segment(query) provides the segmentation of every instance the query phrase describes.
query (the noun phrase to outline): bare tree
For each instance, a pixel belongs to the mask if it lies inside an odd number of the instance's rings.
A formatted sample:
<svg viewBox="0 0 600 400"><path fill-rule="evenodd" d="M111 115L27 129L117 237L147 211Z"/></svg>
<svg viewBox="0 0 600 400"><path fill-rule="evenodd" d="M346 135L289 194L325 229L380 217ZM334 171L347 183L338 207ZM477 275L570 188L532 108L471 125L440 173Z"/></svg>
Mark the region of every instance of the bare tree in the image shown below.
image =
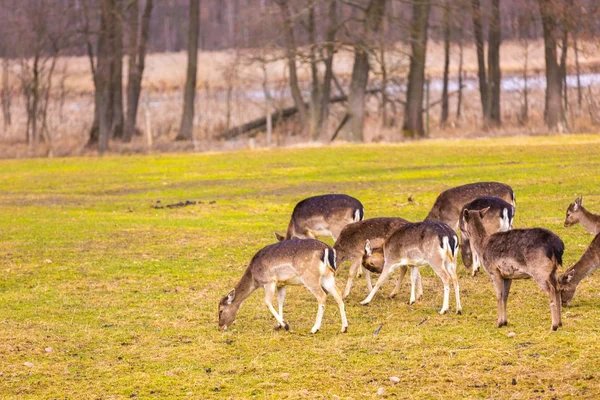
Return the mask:
<svg viewBox="0 0 600 400"><path fill-rule="evenodd" d="M128 142L132 139L136 128L136 121L141 89L141 84L145 65L146 45L149 34L150 21L153 5L153 0L147 0L142 17L141 24L141 29L139 29L139 7L138 0L130 0L129 7L129 14L128 73L127 98L127 113L125 121L124 141Z"/></svg>
<svg viewBox="0 0 600 400"><path fill-rule="evenodd" d="M478 79L479 83L480 99L482 106L482 113L485 115L488 108L487 104L488 98L487 75L486 71L484 47L482 14L479 0L472 0L471 5L472 11L473 31L473 35L476 46L478 67Z"/></svg>
<svg viewBox="0 0 600 400"><path fill-rule="evenodd" d="M559 32L556 12L552 0L538 0L543 30L544 37L546 72L545 121L548 127L553 131L563 131L563 127L562 122L564 117L564 113L562 103L562 85L563 81L560 67L557 60L557 44L556 39Z"/></svg>
<svg viewBox="0 0 600 400"><path fill-rule="evenodd" d="M451 11L449 1L445 0L443 7L444 7L443 14L443 26L444 48L444 59L443 82L441 112L440 124L443 128L447 122L449 114L448 87L449 74L450 56L450 27Z"/></svg>
<svg viewBox="0 0 600 400"><path fill-rule="evenodd" d="M430 0L412 0L413 7L412 24L410 33L411 41L411 57L408 78L404 119L403 130L404 136L411 137L424 137L425 133L423 123L423 91L425 83L425 72L428 24L431 5Z"/></svg>
<svg viewBox="0 0 600 400"><path fill-rule="evenodd" d="M196 86L197 68L198 46L200 11L200 0L190 0L190 13L188 37L188 61L186 82L184 92L184 101L183 112L180 129L178 134L175 140L191 140L193 137L193 128Z"/></svg>
<svg viewBox="0 0 600 400"><path fill-rule="evenodd" d="M342 129L342 137L350 141L363 141L364 118L365 108L365 101L370 68L369 63L369 55L370 49L376 40L376 35L380 27L386 3L386 0L370 0L365 11L365 17L362 35L357 40L354 46L354 51L355 55L348 98L345 123Z"/></svg>
<svg viewBox="0 0 600 400"><path fill-rule="evenodd" d="M501 83L500 55L501 33L500 6L500 0L492 0L492 9L488 35L488 83L487 87L488 95L487 108L485 118L488 122L494 125L500 125L501 121L500 105Z"/></svg>
<svg viewBox="0 0 600 400"><path fill-rule="evenodd" d="M11 124L12 120L11 119L11 88L9 82L9 59L5 53L2 59L2 87L0 90L0 94L2 106L3 118L4 129L6 130Z"/></svg>

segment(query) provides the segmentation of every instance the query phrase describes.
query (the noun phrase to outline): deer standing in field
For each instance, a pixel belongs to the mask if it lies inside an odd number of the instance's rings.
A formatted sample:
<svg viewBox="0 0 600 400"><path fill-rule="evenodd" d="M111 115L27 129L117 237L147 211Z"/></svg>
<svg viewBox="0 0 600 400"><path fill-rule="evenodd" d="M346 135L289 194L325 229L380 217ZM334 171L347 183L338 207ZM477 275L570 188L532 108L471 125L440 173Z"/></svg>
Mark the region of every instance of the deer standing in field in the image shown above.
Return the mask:
<svg viewBox="0 0 600 400"><path fill-rule="evenodd" d="M496 197L487 196L483 196L465 205L462 210L480 210L488 208L482 220L485 230L488 235L498 232L503 232L512 229L512 223L514 216L514 207L505 201ZM461 233L461 252L464 264L466 268L471 268L473 277L480 267L480 256L472 247L464 221L461 217L459 225Z"/></svg>
<svg viewBox="0 0 600 400"><path fill-rule="evenodd" d="M264 302L277 321L279 328L289 329L289 324L283 320L283 305L287 285L305 285L318 300L318 311L315 323L310 332L315 333L320 329L325 306L327 293L331 293L339 306L342 322L342 333L346 332L348 326L344 303L335 285L335 272L336 268L335 251L325 243L312 239L291 239L267 246L260 250L252 259L243 276L234 289L221 299L219 303L219 328L224 330L232 324L243 301L253 292L260 287L264 287L265 293ZM277 293L279 312L273 307L273 298L276 291Z"/></svg>
<svg viewBox="0 0 600 400"><path fill-rule="evenodd" d="M548 230L540 228L524 229L516 229L487 235L483 221L488 209L474 211L464 210L462 216L473 247L481 257L482 267L490 275L496 291L498 319L497 327L507 326L506 307L512 280L532 278L548 296L552 319L552 330L556 330L562 325L561 318L561 295L557 272L562 263L562 256L564 252L564 243L557 235Z"/></svg>
<svg viewBox="0 0 600 400"><path fill-rule="evenodd" d="M564 224L565 227L569 227L578 223L579 223L589 232L595 234L600 233L600 215L596 215L586 210L582 204L583 198L579 197L572 203L568 206L566 213L566 218Z"/></svg>
<svg viewBox="0 0 600 400"><path fill-rule="evenodd" d="M594 238L589 246L582 256L573 266L566 270L564 274L560 276L559 280L561 291L561 295L562 305L567 306L574 296L577 286L582 280L600 267L600 232Z"/></svg>
<svg viewBox="0 0 600 400"><path fill-rule="evenodd" d="M372 301L375 294L394 269L407 266L411 266L411 304L416 301L415 287L419 284L418 267L428 264L441 279L444 286L443 304L440 314L447 313L449 306L450 280L454 283L457 313L461 314L462 310L460 300L458 279L456 272L456 258L458 250L458 238L453 230L445 223L425 221L416 223L408 223L394 232L383 244L383 265L381 274L376 284L367 297L360 303L365 305ZM368 241L365 246L365 257L362 265L374 264L371 248Z"/></svg>
<svg viewBox="0 0 600 400"><path fill-rule="evenodd" d="M483 196L490 196L499 198L513 205L513 215L516 204L515 194L513 190L510 186L503 183L495 182L476 182L455 187L446 190L439 195L429 213L426 217L424 221L437 221L445 223L456 231L459 229L459 223L461 212L465 204L469 203ZM473 264L470 252L461 252L461 256L465 266L469 267Z"/></svg>
<svg viewBox="0 0 600 400"><path fill-rule="evenodd" d="M350 196L343 194L329 194L306 198L299 202L294 209L285 236L275 233L276 238L280 241L295 238L314 238L322 236L331 236L335 241L344 227L349 223L361 221L364 217L364 208L360 201Z"/></svg>
<svg viewBox="0 0 600 400"><path fill-rule="evenodd" d="M372 218L346 225L341 232L335 243L334 248L336 251L338 266L347 261L351 263L348 279L343 296L345 299L349 294L353 283L353 279L357 274L361 266L364 250L365 243L368 239L373 247L377 247L382 246L384 241L396 230L409 222L401 218ZM370 277L370 272L382 273L380 269L365 270L365 275L368 291L372 291L372 285Z"/></svg>

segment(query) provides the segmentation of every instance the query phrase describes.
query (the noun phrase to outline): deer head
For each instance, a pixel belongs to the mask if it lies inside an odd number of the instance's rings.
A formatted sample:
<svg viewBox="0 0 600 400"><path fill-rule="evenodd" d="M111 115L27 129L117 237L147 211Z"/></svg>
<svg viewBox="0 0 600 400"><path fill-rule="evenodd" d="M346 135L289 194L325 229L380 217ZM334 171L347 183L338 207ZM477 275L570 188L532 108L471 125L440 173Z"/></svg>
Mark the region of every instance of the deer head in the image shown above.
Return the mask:
<svg viewBox="0 0 600 400"><path fill-rule="evenodd" d="M234 321L240 305L233 302L237 293L233 288L229 293L220 300L219 305L219 330L226 330Z"/></svg>
<svg viewBox="0 0 600 400"><path fill-rule="evenodd" d="M365 248L362 260L362 266L371 272L377 273L381 273L383 268L384 262L383 248L371 249L370 241L366 239Z"/></svg>
<svg viewBox="0 0 600 400"><path fill-rule="evenodd" d="M566 212L566 218L564 224L565 227L569 227L578 223L580 219L582 207L582 197L578 197L574 202L569 205Z"/></svg>

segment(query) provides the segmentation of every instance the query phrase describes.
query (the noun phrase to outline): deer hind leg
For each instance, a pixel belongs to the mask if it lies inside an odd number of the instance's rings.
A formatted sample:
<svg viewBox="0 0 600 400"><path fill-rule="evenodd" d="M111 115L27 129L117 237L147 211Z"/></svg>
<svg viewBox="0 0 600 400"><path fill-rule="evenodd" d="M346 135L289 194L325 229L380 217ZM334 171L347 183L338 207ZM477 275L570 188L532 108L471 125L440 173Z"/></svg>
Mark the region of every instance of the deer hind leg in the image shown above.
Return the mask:
<svg viewBox="0 0 600 400"><path fill-rule="evenodd" d="M503 309L502 311L503 313L504 324L506 327L507 323L507 303L510 290L512 283L512 279L503 279L503 284L502 301Z"/></svg>
<svg viewBox="0 0 600 400"><path fill-rule="evenodd" d="M400 289L400 287L406 273L408 267L407 266L403 266L401 267L400 268L400 274L397 279L396 283L392 292L390 293L389 298L392 299L396 296Z"/></svg>
<svg viewBox="0 0 600 400"><path fill-rule="evenodd" d="M504 301L504 297L505 287L504 279L499 275L491 275L492 281L496 292L497 304L497 327L499 328L507 325L506 313L506 309ZM508 295L506 293L506 298ZM507 285L510 287L510 284Z"/></svg>
<svg viewBox="0 0 600 400"><path fill-rule="evenodd" d="M333 273L332 273L321 279L321 286L329 293L333 296L339 307L342 323L341 333L347 333L348 323L345 311L345 306L342 298L337 289L335 283L335 279Z"/></svg>
<svg viewBox="0 0 600 400"><path fill-rule="evenodd" d="M562 325L561 318L561 307L559 285L556 276L555 270L550 276L542 277L534 276L534 280L547 295L549 300L552 321L552 325L551 329L555 331Z"/></svg>
<svg viewBox="0 0 600 400"><path fill-rule="evenodd" d="M382 272L379 277L375 285L368 295L360 304L365 305L371 302L374 296L379 289L382 285L387 279L389 275L398 264L392 264L386 261L383 268Z"/></svg>
<svg viewBox="0 0 600 400"><path fill-rule="evenodd" d="M347 298L349 296L353 281L354 277L357 275L357 271L361 268L362 268L360 264L360 259L358 259L353 262L350 268L347 283L344 291L343 298Z"/></svg>
<svg viewBox="0 0 600 400"><path fill-rule="evenodd" d="M312 277L308 283L305 279L305 284L309 290L316 298L318 302L318 307L316 319L315 323L310 332L312 334L316 333L320 329L324 312L325 306L326 297L326 293L323 289L320 282L320 278L312 279Z"/></svg>
<svg viewBox="0 0 600 400"><path fill-rule="evenodd" d="M456 262L446 258L445 263L446 269L450 275L452 279L455 291L456 309L456 314L462 314L462 308L460 300L460 292L458 278L456 270L457 268Z"/></svg>
<svg viewBox="0 0 600 400"><path fill-rule="evenodd" d="M264 285L265 291L265 297L264 301L267 306L269 310L278 322L278 328L284 328L289 331L289 325L284 321L282 316L277 312L273 306L273 300L274 294L277 289L275 282L272 282Z"/></svg>
<svg viewBox="0 0 600 400"><path fill-rule="evenodd" d="M442 280L444 288L443 303L441 311L440 309L440 314L444 314L448 311L449 307L450 281L451 279L449 274L444 266L444 260L443 256L438 254L431 259L429 263L431 267L441 280Z"/></svg>
<svg viewBox="0 0 600 400"><path fill-rule="evenodd" d="M283 308L284 300L286 293L286 287L284 286L277 288L278 294L278 298L279 314L282 319L283 319Z"/></svg>
<svg viewBox="0 0 600 400"><path fill-rule="evenodd" d="M417 296L416 292L418 284L418 282L420 278L419 268L415 266L411 266L411 292L409 304L413 305L416 301L418 296Z"/></svg>

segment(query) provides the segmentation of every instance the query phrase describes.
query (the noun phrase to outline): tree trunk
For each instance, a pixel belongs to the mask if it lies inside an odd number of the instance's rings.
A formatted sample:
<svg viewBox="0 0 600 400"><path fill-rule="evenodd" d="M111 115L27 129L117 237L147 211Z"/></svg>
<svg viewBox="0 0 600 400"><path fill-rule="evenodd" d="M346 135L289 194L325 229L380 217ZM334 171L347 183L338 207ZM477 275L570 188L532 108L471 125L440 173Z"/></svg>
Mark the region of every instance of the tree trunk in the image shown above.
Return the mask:
<svg viewBox="0 0 600 400"><path fill-rule="evenodd" d="M458 77L458 93L456 115L456 119L459 120L461 116L462 99L463 79L463 54L464 24L461 24L460 28L459 45L459 54ZM463 21L464 23L464 16Z"/></svg>
<svg viewBox="0 0 600 400"><path fill-rule="evenodd" d="M124 120L123 93L123 26L122 22L123 14L122 0L113 0L112 5L112 11L110 15L112 22L112 29L110 33L112 52L111 61L112 61L110 81L110 91L112 111L111 138L123 138Z"/></svg>
<svg viewBox="0 0 600 400"><path fill-rule="evenodd" d="M112 126L112 114L113 108L111 102L111 79L113 63L112 62L112 55L111 36L113 31L113 20L111 14L114 0L102 0L101 5L101 19L97 50L96 81L96 91L95 98L97 102L98 139L98 150L101 155L107 150Z"/></svg>
<svg viewBox="0 0 600 400"><path fill-rule="evenodd" d="M472 0L472 10L473 32L477 52L478 70L478 76L480 96L482 107L482 114L486 117L488 94L485 60L484 57L484 45L482 23L482 15L479 0Z"/></svg>
<svg viewBox="0 0 600 400"><path fill-rule="evenodd" d="M2 108L4 124L4 129L7 129L11 124L11 97L9 81L9 61L7 57L2 58L2 83L1 96Z"/></svg>
<svg viewBox="0 0 600 400"><path fill-rule="evenodd" d="M497 126L501 124L500 104L501 82L500 55L501 33L500 6L499 4L500 0L492 0L492 10L488 36L488 84L487 88L489 97L487 103L486 120L490 123Z"/></svg>
<svg viewBox="0 0 600 400"><path fill-rule="evenodd" d="M575 34L573 37L573 44L575 59L577 86L578 109L579 110L581 110L582 104L582 93L580 75L580 69L578 49L577 41L577 37Z"/></svg>
<svg viewBox="0 0 600 400"><path fill-rule="evenodd" d="M125 128L124 141L129 142L132 138L135 132L137 115L143 75L145 64L146 45L149 35L149 31L150 19L153 6L153 0L146 0L146 4L142 18L141 30L138 34L138 12L139 14L138 0L132 0L130 12L130 16L129 65L129 73L127 91L127 116L125 122Z"/></svg>
<svg viewBox="0 0 600 400"><path fill-rule="evenodd" d="M563 26L561 45L560 67L562 80L563 90L564 113L568 113L568 95L566 79L567 75L567 68L568 42L568 30L566 26Z"/></svg>
<svg viewBox="0 0 600 400"><path fill-rule="evenodd" d="M369 55L368 50L376 38L375 34L377 33L381 24L386 2L385 0L371 0L366 10L364 32L363 38L354 46L355 50L355 56L348 98L347 111L348 120L344 126L341 134L344 139L351 141L363 141L365 102L369 71Z"/></svg>
<svg viewBox="0 0 600 400"><path fill-rule="evenodd" d="M425 69L426 59L427 37L429 14L431 5L430 0L413 0L413 12L411 30L411 57L409 69L404 117L403 132L404 136L409 137L424 137L425 133L423 123L423 92L425 81Z"/></svg>
<svg viewBox="0 0 600 400"><path fill-rule="evenodd" d="M310 136L313 141L317 140L319 136L319 131L321 116L320 100L321 96L321 86L317 62L317 44L316 33L315 10L315 4L311 2L308 9L308 21L307 25L308 29L309 45L309 57L311 73L311 94L309 107L310 113Z"/></svg>
<svg viewBox="0 0 600 400"><path fill-rule="evenodd" d="M190 15L188 37L188 56L187 75L184 93L184 101L183 112L180 129L178 134L175 140L191 140L193 137L193 128L196 86L197 68L198 46L200 11L200 0L190 0Z"/></svg>
<svg viewBox="0 0 600 400"><path fill-rule="evenodd" d="M443 128L446 124L448 119L449 113L448 88L450 58L450 3L446 0L444 4L443 29L444 41L444 61L443 82L441 112L440 124Z"/></svg>
<svg viewBox="0 0 600 400"><path fill-rule="evenodd" d="M283 19L287 58L288 64L290 89L295 105L298 109L301 128L303 132L306 132L308 128L308 112L303 99L299 86L296 63L297 53L297 49L295 39L293 22L291 12L287 0L278 0L277 3L280 7Z"/></svg>
<svg viewBox="0 0 600 400"><path fill-rule="evenodd" d="M556 17L553 12L553 4L552 0L538 0L539 5L544 37L546 73L545 117L545 121L549 129L553 131L562 131L563 110L562 103L562 77L560 67L557 61L557 48L556 37L558 33Z"/></svg>
<svg viewBox="0 0 600 400"><path fill-rule="evenodd" d="M324 140L327 134L327 129L329 117L329 99L331 95L332 82L333 78L333 61L335 49L334 45L337 29L337 0L330 0L328 13L329 23L327 30L325 49L325 58L324 56L325 69L321 93L320 104L320 113L321 117L319 131L320 135L320 139Z"/></svg>

